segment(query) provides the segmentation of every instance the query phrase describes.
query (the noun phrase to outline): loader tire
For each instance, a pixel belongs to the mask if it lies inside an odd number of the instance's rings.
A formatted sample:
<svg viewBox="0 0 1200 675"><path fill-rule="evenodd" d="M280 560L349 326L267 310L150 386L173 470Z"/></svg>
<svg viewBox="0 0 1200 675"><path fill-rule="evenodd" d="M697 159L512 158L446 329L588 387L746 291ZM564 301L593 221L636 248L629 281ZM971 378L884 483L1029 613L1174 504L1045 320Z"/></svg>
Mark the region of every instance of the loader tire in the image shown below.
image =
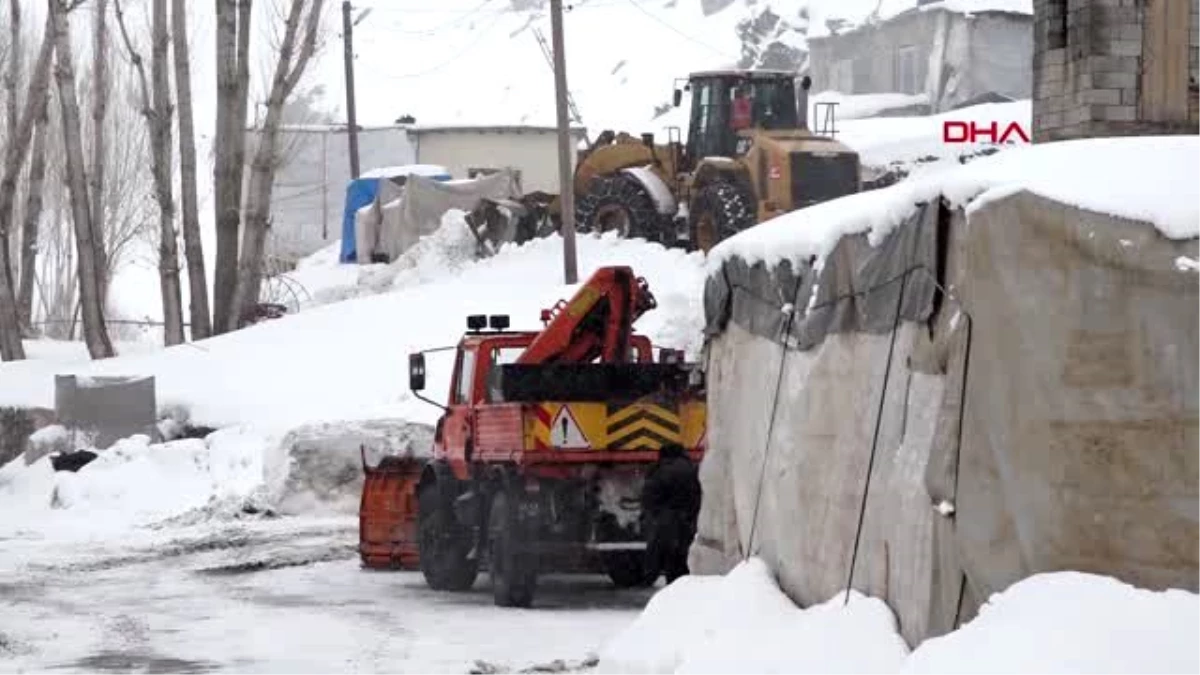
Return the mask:
<svg viewBox="0 0 1200 675"><path fill-rule="evenodd" d="M689 226L692 245L694 249L706 253L720 242L756 224L756 208L752 198L732 183L724 182L714 182L700 189L696 194L689 208Z"/></svg>
<svg viewBox="0 0 1200 675"><path fill-rule="evenodd" d="M489 565L495 605L502 607L527 607L531 606L536 587L537 578L536 555L524 549L530 538L526 534L527 529L520 521L514 501L501 489L494 495L489 515Z"/></svg>
<svg viewBox="0 0 1200 675"><path fill-rule="evenodd" d="M601 233L614 231L622 238L641 238L655 242L660 240L660 217L652 198L643 185L631 176L619 173L614 175L596 177L591 181L586 192L578 197L575 209L577 230L582 233Z"/></svg>
<svg viewBox="0 0 1200 675"><path fill-rule="evenodd" d="M421 486L418 496L418 531L419 565L429 587L434 590L467 591L473 586L478 574L478 559L469 557L472 548L469 532L457 523L438 482L432 481Z"/></svg>

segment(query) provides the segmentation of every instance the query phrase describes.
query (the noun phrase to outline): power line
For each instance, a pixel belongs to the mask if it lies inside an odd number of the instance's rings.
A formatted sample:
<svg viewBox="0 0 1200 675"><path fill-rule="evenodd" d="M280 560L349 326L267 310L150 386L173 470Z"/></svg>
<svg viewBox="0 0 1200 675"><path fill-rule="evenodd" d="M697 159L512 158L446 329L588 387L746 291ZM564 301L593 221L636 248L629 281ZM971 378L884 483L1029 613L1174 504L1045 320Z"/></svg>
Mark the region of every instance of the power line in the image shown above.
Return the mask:
<svg viewBox="0 0 1200 675"><path fill-rule="evenodd" d="M695 38L681 31L657 16L647 10L634 0L626 0L629 4L648 17L686 39L706 48L715 53L728 58L732 56L728 53L705 42Z"/></svg>
<svg viewBox="0 0 1200 675"><path fill-rule="evenodd" d="M480 31L479 35L470 43L465 47L457 51L455 55L449 59L437 65L425 70L413 73L394 75L381 75L380 77L393 80L418 78L440 70L456 62L471 51L475 47L489 34L494 27L500 23L500 17L498 17Z"/></svg>

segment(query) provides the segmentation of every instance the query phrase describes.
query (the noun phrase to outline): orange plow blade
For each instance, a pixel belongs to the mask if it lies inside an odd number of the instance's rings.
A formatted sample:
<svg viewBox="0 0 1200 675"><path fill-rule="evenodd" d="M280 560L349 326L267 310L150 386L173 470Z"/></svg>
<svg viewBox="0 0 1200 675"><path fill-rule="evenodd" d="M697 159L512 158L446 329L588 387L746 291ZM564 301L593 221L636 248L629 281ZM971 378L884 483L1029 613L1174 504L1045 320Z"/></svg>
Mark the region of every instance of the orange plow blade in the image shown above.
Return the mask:
<svg viewBox="0 0 1200 675"><path fill-rule="evenodd" d="M385 457L376 467L368 467L363 449L364 483L360 507L360 538L359 551L364 567L379 569L419 569L419 558L417 540L417 487L425 461L408 458Z"/></svg>

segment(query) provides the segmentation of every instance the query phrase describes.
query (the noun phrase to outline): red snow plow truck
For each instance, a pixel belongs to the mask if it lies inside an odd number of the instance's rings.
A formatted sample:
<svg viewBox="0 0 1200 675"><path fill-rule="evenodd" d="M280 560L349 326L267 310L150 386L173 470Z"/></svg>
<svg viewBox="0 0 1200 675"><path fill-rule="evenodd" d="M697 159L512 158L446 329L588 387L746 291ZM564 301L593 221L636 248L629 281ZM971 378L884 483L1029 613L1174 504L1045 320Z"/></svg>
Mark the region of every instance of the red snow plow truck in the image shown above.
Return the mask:
<svg viewBox="0 0 1200 675"><path fill-rule="evenodd" d="M646 549L664 528L646 526L656 514L642 512L642 485L664 446L679 446L693 466L700 461L705 445L706 408L703 372L678 350L654 348L649 339L632 331L635 320L657 305L646 284L627 267L600 268L570 299L542 312L542 331L510 331L508 316L469 316L468 331L458 343L446 405L426 400L444 411L436 426L432 459L386 458L375 468L362 462L366 473L360 511L360 552L365 567L420 569L431 589L461 591L472 587L481 568L489 570L497 606L530 606L540 572L602 571L621 587L649 585L658 572L647 572ZM425 353L410 354L410 389L419 396L425 387ZM695 530L695 512L681 528Z"/></svg>

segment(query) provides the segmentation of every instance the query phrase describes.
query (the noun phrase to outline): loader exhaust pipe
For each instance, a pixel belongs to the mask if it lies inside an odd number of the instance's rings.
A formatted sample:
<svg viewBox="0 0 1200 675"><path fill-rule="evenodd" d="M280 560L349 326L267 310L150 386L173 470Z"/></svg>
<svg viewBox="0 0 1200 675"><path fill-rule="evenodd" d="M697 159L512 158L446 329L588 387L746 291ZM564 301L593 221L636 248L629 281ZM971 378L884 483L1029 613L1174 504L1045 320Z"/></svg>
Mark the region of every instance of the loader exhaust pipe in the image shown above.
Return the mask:
<svg viewBox="0 0 1200 675"><path fill-rule="evenodd" d="M797 104L798 124L799 128L807 131L810 130L808 123L809 111L809 92L812 82L810 76L806 75L801 79L800 85L800 89L797 93Z"/></svg>

